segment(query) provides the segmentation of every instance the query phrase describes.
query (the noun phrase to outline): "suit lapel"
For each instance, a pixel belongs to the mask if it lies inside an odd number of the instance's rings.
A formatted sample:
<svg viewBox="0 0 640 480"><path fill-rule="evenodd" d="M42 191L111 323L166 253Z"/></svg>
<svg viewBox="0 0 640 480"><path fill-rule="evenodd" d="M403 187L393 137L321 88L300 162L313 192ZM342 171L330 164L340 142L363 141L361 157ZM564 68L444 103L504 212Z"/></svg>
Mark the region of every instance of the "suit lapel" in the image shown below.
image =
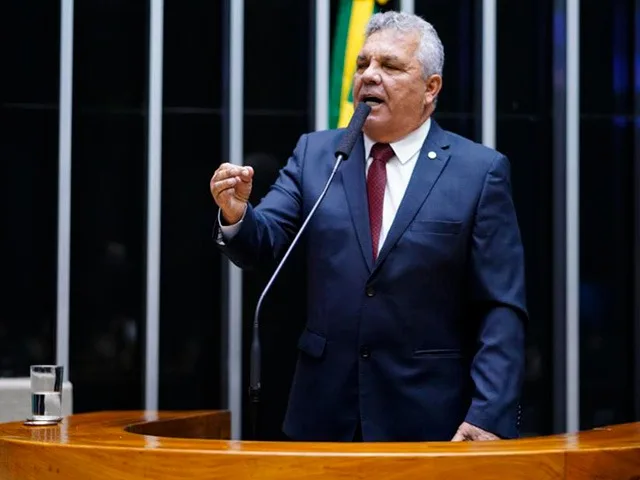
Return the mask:
<svg viewBox="0 0 640 480"><path fill-rule="evenodd" d="M365 166L363 138L361 134L349 158L341 166L342 184L344 188L356 234L365 261L369 270L373 269L372 258L372 245L369 222L369 216L367 198Z"/></svg>
<svg viewBox="0 0 640 480"><path fill-rule="evenodd" d="M450 156L448 152L449 142L446 134L436 123L433 118L429 133L422 147L409 183L379 255L374 268L374 272L384 260L409 225L428 196L447 163ZM366 198L366 191L364 197Z"/></svg>

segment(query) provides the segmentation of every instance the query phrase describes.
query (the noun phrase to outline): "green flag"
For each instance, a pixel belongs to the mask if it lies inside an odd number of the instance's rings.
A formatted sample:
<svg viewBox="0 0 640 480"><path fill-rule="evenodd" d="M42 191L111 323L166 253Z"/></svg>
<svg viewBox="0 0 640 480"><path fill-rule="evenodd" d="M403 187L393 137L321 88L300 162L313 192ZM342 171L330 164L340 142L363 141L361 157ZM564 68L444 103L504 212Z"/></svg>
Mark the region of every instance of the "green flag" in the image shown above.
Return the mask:
<svg viewBox="0 0 640 480"><path fill-rule="evenodd" d="M341 128L346 127L354 111L352 93L352 86L356 65L356 58L364 42L364 30L372 14L378 11L380 5L384 5L389 0L340 0L332 52L330 86L329 128Z"/></svg>

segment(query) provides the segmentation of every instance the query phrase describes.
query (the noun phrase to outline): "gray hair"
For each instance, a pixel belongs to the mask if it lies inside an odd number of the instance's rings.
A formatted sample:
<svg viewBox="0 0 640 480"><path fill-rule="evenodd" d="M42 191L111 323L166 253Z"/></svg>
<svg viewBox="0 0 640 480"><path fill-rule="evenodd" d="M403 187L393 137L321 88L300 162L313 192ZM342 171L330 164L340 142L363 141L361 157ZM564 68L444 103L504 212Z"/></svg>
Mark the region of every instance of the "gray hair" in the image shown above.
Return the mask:
<svg viewBox="0 0 640 480"><path fill-rule="evenodd" d="M423 68L423 74L425 79L434 74L442 75L444 60L444 49L441 41L434 27L429 23L417 15L411 14L405 12L387 11L388 12L374 14L370 19L365 30L365 39L374 33L383 30L392 29L402 33L410 33L415 32L420 34L420 41L417 55L419 61Z"/></svg>

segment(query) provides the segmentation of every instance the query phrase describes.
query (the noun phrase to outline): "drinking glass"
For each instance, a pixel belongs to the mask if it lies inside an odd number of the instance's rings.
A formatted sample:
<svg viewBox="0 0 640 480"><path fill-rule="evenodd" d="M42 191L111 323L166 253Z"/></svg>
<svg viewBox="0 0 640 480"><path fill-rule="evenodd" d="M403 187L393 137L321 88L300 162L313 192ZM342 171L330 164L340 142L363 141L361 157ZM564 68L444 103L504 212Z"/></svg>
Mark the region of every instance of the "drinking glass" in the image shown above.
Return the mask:
<svg viewBox="0 0 640 480"><path fill-rule="evenodd" d="M32 425L49 425L54 424L62 420L62 397L63 367L55 365L32 365L30 369L31 393L31 417L27 419L27 424Z"/></svg>

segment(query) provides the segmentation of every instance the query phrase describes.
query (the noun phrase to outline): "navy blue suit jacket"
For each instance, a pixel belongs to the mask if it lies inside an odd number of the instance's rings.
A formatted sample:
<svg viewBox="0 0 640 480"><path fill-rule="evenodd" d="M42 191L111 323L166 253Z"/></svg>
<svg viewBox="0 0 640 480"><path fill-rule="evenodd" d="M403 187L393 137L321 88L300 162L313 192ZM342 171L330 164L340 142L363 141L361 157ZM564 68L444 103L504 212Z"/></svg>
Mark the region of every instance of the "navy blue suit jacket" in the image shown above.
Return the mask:
<svg viewBox="0 0 640 480"><path fill-rule="evenodd" d="M377 261L373 263L366 191L364 147L360 137L349 159L341 165L325 199L308 225L305 244L308 273L308 304L306 327L299 340L299 355L283 429L292 439L315 441L350 441L360 418L364 441L407 441L450 440L461 422L466 421L504 438L517 437L518 408L524 369L524 324L526 320L523 249L510 189L509 160L497 152L446 131L433 121L409 184ZM219 232L215 234L221 249L238 267L247 268L280 259L321 192L334 164L334 152L343 131L331 130L303 135L275 184L257 207L248 207L238 234L225 244ZM434 160L426 153L436 152Z"/></svg>

